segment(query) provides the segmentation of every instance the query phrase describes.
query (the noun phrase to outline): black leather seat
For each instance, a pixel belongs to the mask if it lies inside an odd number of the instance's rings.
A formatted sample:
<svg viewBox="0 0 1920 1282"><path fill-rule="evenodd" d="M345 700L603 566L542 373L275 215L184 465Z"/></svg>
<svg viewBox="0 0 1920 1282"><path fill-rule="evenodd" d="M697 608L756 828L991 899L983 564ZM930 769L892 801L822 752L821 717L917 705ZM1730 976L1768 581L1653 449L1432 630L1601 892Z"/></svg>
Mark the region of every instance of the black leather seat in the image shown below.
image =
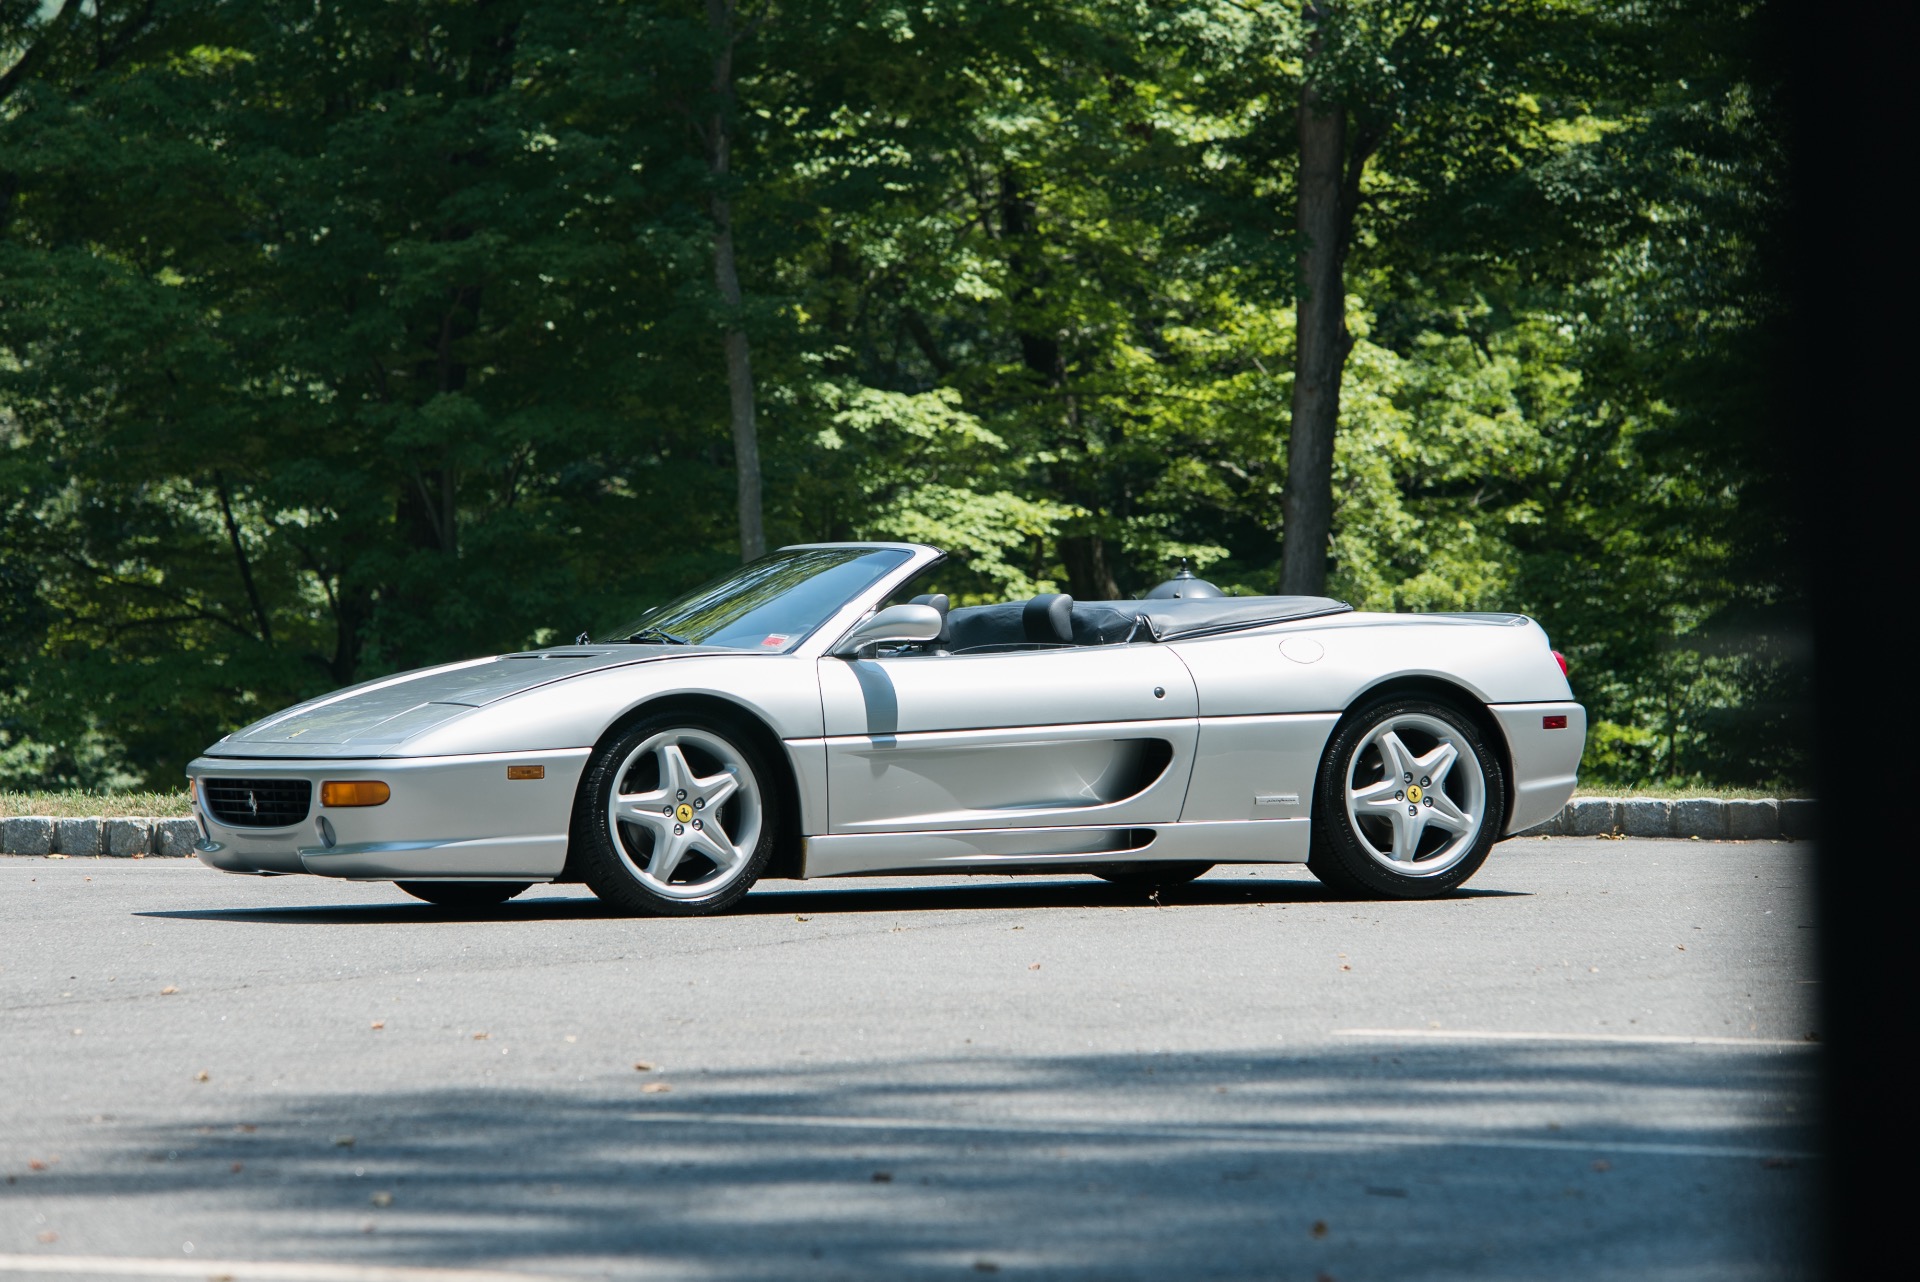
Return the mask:
<svg viewBox="0 0 1920 1282"><path fill-rule="evenodd" d="M1031 598L1021 609L1021 622L1025 640L1030 643L1051 644L1073 644L1072 618L1073 598L1066 594L1042 594Z"/></svg>

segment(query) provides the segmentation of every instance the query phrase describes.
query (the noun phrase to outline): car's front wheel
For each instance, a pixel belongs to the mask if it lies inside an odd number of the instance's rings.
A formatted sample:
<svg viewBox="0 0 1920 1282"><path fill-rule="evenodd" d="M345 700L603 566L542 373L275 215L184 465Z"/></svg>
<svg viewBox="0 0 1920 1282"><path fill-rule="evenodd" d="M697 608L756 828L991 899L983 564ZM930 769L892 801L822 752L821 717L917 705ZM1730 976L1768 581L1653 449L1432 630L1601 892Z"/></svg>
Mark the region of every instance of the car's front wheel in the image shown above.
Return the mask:
<svg viewBox="0 0 1920 1282"><path fill-rule="evenodd" d="M599 898L620 911L651 915L698 915L723 911L743 897L767 865L776 838L779 818L771 765L747 736L720 720L689 714L666 713L641 719L595 752L583 779L573 820L573 840L582 844L582 877Z"/></svg>
<svg viewBox="0 0 1920 1282"><path fill-rule="evenodd" d="M1505 820L1505 783L1500 762L1472 721L1454 706L1431 699L1388 697L1354 709L1336 726L1317 781L1309 869L1330 888L1346 894L1405 899L1437 897L1459 887L1482 865Z"/></svg>

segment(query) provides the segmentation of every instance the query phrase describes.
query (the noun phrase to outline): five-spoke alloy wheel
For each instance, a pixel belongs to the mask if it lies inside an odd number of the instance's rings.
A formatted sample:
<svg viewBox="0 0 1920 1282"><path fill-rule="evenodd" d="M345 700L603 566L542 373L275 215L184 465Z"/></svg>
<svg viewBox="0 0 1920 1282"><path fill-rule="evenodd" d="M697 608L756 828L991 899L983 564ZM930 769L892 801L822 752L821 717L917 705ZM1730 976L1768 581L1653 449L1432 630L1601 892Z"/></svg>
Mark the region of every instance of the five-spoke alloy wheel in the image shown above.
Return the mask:
<svg viewBox="0 0 1920 1282"><path fill-rule="evenodd" d="M1452 706L1431 699L1390 697L1354 709L1334 730L1317 784L1310 869L1331 888L1353 894L1399 898L1427 898L1447 893L1463 883L1485 859L1505 820L1505 786L1500 763L1472 721Z"/></svg>
<svg viewBox="0 0 1920 1282"><path fill-rule="evenodd" d="M641 719L601 747L590 762L575 811L572 839L582 844L582 876L601 899L626 912L690 916L724 910L746 893L768 863L778 826L771 768L745 734L719 721L693 715L667 713Z"/></svg>

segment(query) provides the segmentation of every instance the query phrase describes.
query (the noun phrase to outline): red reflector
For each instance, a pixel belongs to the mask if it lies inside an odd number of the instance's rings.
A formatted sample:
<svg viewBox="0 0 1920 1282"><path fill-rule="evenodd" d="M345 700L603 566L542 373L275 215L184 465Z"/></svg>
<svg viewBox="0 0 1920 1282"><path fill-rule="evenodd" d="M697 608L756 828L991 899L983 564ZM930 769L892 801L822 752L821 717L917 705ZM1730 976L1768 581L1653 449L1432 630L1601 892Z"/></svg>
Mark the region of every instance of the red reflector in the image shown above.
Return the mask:
<svg viewBox="0 0 1920 1282"><path fill-rule="evenodd" d="M1563 676L1570 676L1569 665L1564 655L1556 650L1551 651L1553 657L1559 665L1563 673Z"/></svg>
<svg viewBox="0 0 1920 1282"><path fill-rule="evenodd" d="M1568 719L1565 714L1543 715L1543 730L1562 729L1567 727Z"/></svg>

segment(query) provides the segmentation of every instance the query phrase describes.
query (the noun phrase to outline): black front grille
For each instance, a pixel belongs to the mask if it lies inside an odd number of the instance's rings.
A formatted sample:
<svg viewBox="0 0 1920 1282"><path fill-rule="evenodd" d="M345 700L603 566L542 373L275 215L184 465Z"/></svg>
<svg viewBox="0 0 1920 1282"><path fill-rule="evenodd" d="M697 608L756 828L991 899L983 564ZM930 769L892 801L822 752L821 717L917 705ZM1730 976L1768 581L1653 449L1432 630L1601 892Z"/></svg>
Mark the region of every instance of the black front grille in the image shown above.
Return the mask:
<svg viewBox="0 0 1920 1282"><path fill-rule="evenodd" d="M306 780L277 778L273 779L202 779L199 783L200 795L211 816L220 823L236 827L277 828L296 824L307 816L311 805L312 783Z"/></svg>

